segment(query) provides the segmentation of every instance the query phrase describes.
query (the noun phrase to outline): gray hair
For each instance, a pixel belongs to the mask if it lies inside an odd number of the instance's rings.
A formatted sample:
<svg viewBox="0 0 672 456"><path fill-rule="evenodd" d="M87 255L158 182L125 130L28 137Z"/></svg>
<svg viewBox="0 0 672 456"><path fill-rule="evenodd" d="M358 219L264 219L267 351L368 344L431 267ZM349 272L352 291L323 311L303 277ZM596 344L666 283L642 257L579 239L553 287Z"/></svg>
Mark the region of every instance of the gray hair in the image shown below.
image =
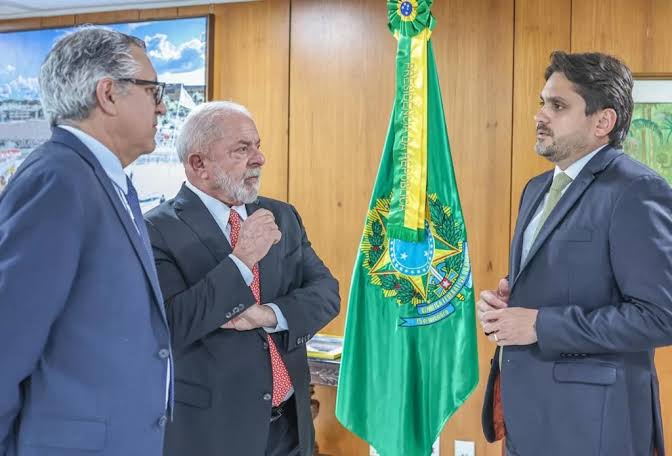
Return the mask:
<svg viewBox="0 0 672 456"><path fill-rule="evenodd" d="M98 81L104 78L118 79L134 77L141 67L131 54L133 45L145 50L145 43L138 38L115 31L100 27L84 26L58 40L47 56L41 67L39 78L42 102L47 119L52 126L69 121L78 121L88 118L92 109L96 106L96 88Z"/></svg>
<svg viewBox="0 0 672 456"><path fill-rule="evenodd" d="M175 145L180 162L185 163L190 152L200 152L208 154L213 143L223 138L225 133L221 127L220 121L224 121L233 114L240 113L252 118L250 113L243 105L228 101L214 101L201 104L192 110L185 121L181 129Z"/></svg>

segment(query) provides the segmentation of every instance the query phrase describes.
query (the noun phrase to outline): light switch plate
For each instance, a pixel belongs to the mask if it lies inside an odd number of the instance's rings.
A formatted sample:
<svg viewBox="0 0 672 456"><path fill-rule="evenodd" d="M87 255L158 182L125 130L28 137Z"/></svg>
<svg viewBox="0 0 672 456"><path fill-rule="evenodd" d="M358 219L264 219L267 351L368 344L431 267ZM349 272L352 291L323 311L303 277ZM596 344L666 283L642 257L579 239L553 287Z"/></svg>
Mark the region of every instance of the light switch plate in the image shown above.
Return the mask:
<svg viewBox="0 0 672 456"><path fill-rule="evenodd" d="M475 456L475 442L471 441L465 441L455 440L454 453L455 456Z"/></svg>

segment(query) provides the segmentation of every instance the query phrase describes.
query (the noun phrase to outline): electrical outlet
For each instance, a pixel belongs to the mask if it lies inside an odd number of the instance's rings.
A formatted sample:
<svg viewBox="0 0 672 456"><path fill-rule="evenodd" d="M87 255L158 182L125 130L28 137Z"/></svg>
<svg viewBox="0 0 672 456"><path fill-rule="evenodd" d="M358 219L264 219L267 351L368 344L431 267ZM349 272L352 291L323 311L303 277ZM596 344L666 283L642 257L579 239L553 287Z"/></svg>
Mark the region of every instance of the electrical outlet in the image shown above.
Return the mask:
<svg viewBox="0 0 672 456"><path fill-rule="evenodd" d="M475 456L475 442L471 441L465 441L455 440L454 456Z"/></svg>

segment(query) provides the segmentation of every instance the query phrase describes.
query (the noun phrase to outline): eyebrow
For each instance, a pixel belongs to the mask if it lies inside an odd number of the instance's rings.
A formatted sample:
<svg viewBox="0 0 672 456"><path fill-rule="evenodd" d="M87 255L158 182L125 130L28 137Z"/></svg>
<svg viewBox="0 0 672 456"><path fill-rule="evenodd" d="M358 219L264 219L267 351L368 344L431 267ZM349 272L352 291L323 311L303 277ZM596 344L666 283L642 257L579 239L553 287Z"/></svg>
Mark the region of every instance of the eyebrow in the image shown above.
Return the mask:
<svg viewBox="0 0 672 456"><path fill-rule="evenodd" d="M558 102L564 104L568 104L568 101L565 99L561 97L555 96L549 97L546 99L542 98L544 97L540 95L540 101L545 102L549 102L553 103L554 102Z"/></svg>

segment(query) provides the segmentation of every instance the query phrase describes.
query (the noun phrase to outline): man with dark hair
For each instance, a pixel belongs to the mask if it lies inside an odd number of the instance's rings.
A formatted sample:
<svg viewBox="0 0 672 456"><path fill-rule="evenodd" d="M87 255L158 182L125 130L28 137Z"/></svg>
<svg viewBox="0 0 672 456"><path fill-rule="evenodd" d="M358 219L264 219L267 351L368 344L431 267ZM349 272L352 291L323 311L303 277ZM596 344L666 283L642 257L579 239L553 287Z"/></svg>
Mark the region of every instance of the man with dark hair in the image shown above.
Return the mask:
<svg viewBox="0 0 672 456"><path fill-rule="evenodd" d="M654 362L654 348L672 343L672 189L659 175L627 156L619 148L627 134L633 109L631 72L619 59L599 53L573 54L554 52L546 72L539 111L535 117L537 134L536 151L555 165L555 169L530 180L524 190L511 248L508 277L501 280L496 290L482 292L477 306L483 331L498 345L492 364L483 410L483 429L489 442L505 437L508 456L564 456L571 455L638 456L664 454L658 387Z"/></svg>

